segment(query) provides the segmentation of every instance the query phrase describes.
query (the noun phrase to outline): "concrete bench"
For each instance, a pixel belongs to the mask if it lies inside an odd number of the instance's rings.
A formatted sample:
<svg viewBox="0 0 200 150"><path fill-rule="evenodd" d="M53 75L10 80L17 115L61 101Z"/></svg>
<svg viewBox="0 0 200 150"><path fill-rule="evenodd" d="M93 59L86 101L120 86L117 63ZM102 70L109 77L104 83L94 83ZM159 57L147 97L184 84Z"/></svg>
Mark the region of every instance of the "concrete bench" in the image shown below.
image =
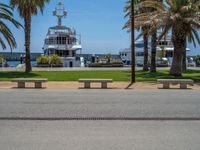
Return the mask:
<svg viewBox="0 0 200 150"><path fill-rule="evenodd" d="M37 78L15 78L17 79L12 79L12 82L14 82L18 83L18 88L25 88L25 83L30 82L35 83L35 88L42 88L42 83L49 81L47 80L49 79Z"/></svg>
<svg viewBox="0 0 200 150"><path fill-rule="evenodd" d="M84 88L91 88L91 83L101 83L101 88L107 89L105 88L107 88L107 84L110 83L114 82L113 81L112 79L79 79L80 84L81 83L84 83Z"/></svg>
<svg viewBox="0 0 200 150"><path fill-rule="evenodd" d="M175 85L180 84L180 89L187 89L187 85L189 85L193 86L194 82L193 80L189 79L159 79L158 78L157 83L162 84L163 84L163 88L165 89L169 89L170 88L170 84Z"/></svg>

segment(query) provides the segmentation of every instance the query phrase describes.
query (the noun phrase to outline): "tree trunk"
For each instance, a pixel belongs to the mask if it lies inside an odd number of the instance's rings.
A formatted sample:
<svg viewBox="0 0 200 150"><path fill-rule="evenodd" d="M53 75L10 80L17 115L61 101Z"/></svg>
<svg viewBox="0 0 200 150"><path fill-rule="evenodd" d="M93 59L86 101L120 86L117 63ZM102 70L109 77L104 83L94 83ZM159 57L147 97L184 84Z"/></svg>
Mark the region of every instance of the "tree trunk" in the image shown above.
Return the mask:
<svg viewBox="0 0 200 150"><path fill-rule="evenodd" d="M185 43L184 30L181 30L185 28L181 27L181 23L179 26L178 24L176 29L174 26L174 29L172 31L173 41L174 49L173 60L172 65L170 70L170 74L176 76L181 76L182 74L182 64L183 54L185 47Z"/></svg>
<svg viewBox="0 0 200 150"><path fill-rule="evenodd" d="M148 34L146 33L145 32L143 36L144 46L144 58L143 67L143 71L148 71L149 70L148 65ZM145 30L144 28L143 30Z"/></svg>
<svg viewBox="0 0 200 150"><path fill-rule="evenodd" d="M156 72L156 56L157 42L157 33L155 30L153 34L152 33L151 44L151 63L150 72Z"/></svg>
<svg viewBox="0 0 200 150"><path fill-rule="evenodd" d="M25 49L26 55L25 62L26 68L25 72L27 73L31 71L32 71L30 56L30 41L31 25L31 14L27 12L27 13L24 19L25 27Z"/></svg>
<svg viewBox="0 0 200 150"><path fill-rule="evenodd" d="M183 54L182 68L182 70L187 70L187 59L186 50L187 46L186 42L187 42L185 37L185 43L184 41L185 44Z"/></svg>
<svg viewBox="0 0 200 150"><path fill-rule="evenodd" d="M181 46L181 44L174 44L174 49L175 47L174 52L172 65L170 70L170 74L176 76L181 76L182 74L182 57L184 46Z"/></svg>

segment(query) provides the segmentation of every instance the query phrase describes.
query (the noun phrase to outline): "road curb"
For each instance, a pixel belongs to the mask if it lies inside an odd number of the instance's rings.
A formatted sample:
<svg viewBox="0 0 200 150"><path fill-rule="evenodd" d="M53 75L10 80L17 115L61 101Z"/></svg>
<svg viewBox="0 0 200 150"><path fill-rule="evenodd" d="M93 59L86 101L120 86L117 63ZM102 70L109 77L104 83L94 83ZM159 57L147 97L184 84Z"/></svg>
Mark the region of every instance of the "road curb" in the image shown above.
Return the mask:
<svg viewBox="0 0 200 150"><path fill-rule="evenodd" d="M180 118L179 117L175 118L164 118L166 117L161 118L157 117L159 118L154 117L156 118L138 118L120 117L61 117L55 118L47 117L41 118L43 117L0 117L0 120L21 121L53 121L63 121L67 120L71 121L75 120L74 121L78 120L76 121L96 121L100 120L105 121L137 121L200 121L200 118L196 117Z"/></svg>

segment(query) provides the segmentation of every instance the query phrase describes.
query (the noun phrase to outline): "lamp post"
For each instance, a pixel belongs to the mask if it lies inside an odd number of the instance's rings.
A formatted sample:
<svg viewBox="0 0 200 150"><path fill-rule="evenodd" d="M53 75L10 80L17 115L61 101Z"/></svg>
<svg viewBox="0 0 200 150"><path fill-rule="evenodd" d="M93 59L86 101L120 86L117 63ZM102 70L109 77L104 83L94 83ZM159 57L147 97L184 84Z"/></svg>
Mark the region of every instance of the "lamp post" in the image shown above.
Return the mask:
<svg viewBox="0 0 200 150"><path fill-rule="evenodd" d="M130 22L131 36L131 57L132 55L131 60L132 60L131 71L132 71L131 78L131 84L135 83L136 82L135 77L135 41L134 26L134 0L131 0L131 9Z"/></svg>

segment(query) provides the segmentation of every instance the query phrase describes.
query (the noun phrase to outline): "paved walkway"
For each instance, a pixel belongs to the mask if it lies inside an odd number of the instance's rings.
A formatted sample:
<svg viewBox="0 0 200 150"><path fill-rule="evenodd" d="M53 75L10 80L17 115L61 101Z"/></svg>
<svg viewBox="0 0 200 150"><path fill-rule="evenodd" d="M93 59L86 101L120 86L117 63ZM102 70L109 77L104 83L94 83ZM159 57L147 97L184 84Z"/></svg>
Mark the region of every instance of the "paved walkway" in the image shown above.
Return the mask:
<svg viewBox="0 0 200 150"><path fill-rule="evenodd" d="M84 88L84 84L76 81L62 81L58 82L54 81L50 81L48 82L43 84L43 87L47 88L45 89L50 89L73 90L79 90ZM156 82L136 82L135 84L130 87L130 89L145 90L158 90L158 88L162 88L164 86L161 84L158 85ZM129 84L129 82L112 82L114 83L109 83L108 86L109 89L122 89L122 90L126 89ZM17 83L13 83L9 81L1 81L0 84L0 89L13 89L17 88ZM189 89L200 90L200 83L195 83L194 86L188 86ZM92 89L99 89L101 88L101 84L99 83L92 83ZM33 90L34 84L35 83L26 83L26 87L28 88L32 88ZM180 85L176 85L172 86L172 85L169 87L173 88L180 89Z"/></svg>
<svg viewBox="0 0 200 150"><path fill-rule="evenodd" d="M32 67L33 71L89 71L104 70L129 70L132 68L128 67L124 67L116 68L118 67L110 68L96 68L82 67L66 68L45 68L33 67L33 69ZM23 71L23 70L15 68L0 68L0 71L21 71L19 70ZM157 67L158 70L168 70L171 68L167 67ZM200 70L200 67L189 67L188 69L196 70ZM142 67L136 67L136 70L142 70Z"/></svg>
<svg viewBox="0 0 200 150"><path fill-rule="evenodd" d="M33 67L32 70L35 71L88 71L95 70L93 71L100 70L130 70L130 67L125 67L115 68L117 67L111 68L95 68L83 67L79 67L67 68L69 67L63 68L47 68ZM21 71L19 70L23 71L22 69L12 68L0 68L0 71Z"/></svg>
<svg viewBox="0 0 200 150"><path fill-rule="evenodd" d="M105 68L104 67L98 68L81 67L67 68L44 68L34 67L32 68L34 72L35 71L89 71L104 70L131 70L131 67L129 66L125 67L121 67ZM0 71L21 71L19 70L23 71L23 70L15 68L15 67L11 68L0 68ZM157 67L158 70L168 70L171 68L167 67ZM200 67L188 67L188 69L195 70L200 70ZM142 67L136 67L136 70L142 70Z"/></svg>

